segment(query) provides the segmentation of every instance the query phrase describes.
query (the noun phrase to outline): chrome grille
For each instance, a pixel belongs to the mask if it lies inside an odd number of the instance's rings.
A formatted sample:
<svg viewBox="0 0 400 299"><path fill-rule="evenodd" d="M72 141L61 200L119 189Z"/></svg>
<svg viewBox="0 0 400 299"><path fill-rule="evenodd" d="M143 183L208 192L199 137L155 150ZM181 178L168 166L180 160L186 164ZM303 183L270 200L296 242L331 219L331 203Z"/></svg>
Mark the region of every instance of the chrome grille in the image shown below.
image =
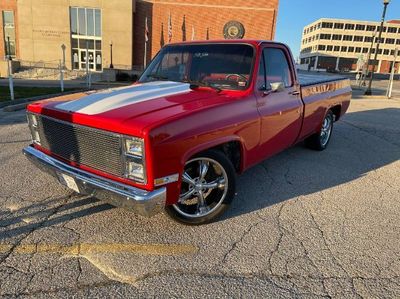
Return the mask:
<svg viewBox="0 0 400 299"><path fill-rule="evenodd" d="M95 129L88 127L77 125L43 116L38 116L38 129L40 137L41 146L58 156L66 160L71 161L108 173L118 176L123 176L125 171L121 155L121 139L119 135L108 132Z"/></svg>

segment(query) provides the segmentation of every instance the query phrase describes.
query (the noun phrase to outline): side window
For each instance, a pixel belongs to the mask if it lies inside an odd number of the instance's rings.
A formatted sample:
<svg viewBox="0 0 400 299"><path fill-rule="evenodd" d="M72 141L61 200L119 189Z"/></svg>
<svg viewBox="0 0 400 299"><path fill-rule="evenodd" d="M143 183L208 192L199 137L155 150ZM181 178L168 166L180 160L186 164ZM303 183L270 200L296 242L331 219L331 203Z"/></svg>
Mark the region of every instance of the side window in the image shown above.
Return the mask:
<svg viewBox="0 0 400 299"><path fill-rule="evenodd" d="M266 79L267 89L271 88L270 87L271 83L282 82L285 84L285 87L289 87L293 86L293 82L289 65L285 54L283 50L276 48L266 48L262 51L264 52L264 57L266 68Z"/></svg>

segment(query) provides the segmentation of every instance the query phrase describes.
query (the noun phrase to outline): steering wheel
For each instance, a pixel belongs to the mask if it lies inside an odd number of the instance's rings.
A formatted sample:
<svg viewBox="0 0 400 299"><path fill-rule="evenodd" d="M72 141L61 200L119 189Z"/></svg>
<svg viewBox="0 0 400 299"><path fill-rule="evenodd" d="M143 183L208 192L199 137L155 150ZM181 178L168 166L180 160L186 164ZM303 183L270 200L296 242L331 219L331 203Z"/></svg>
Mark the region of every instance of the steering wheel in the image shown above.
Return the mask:
<svg viewBox="0 0 400 299"><path fill-rule="evenodd" d="M247 77L243 76L245 75L237 74L228 74L225 79L228 80L230 80L230 78L236 76L237 78L237 79L241 78L245 80L247 83ZM240 80L236 80L238 81Z"/></svg>

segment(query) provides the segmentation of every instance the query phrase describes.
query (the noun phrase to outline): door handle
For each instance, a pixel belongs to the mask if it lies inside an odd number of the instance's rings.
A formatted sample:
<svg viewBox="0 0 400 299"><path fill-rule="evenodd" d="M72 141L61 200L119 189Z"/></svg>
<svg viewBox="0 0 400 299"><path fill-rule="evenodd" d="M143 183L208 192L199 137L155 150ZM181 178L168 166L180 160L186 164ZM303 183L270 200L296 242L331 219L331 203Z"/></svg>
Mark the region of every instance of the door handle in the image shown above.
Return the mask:
<svg viewBox="0 0 400 299"><path fill-rule="evenodd" d="M294 96L300 95L300 91L296 90L288 93L291 95L295 95Z"/></svg>

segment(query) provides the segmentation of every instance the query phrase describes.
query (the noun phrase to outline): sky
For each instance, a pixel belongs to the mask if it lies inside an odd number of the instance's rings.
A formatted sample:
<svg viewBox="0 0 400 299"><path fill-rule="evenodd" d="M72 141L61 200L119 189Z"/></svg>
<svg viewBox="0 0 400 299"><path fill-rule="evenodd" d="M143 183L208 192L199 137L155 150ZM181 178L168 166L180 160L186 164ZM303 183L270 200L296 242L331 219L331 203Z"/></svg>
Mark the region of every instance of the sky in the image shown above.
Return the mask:
<svg viewBox="0 0 400 299"><path fill-rule="evenodd" d="M303 27L321 18L329 18L350 19L372 21L380 21L382 16L383 8L383 0L279 0L279 7L275 40L281 42L288 44L292 50L295 57L299 56ZM396 19L400 19L400 0L391 0L387 10L386 20Z"/></svg>

